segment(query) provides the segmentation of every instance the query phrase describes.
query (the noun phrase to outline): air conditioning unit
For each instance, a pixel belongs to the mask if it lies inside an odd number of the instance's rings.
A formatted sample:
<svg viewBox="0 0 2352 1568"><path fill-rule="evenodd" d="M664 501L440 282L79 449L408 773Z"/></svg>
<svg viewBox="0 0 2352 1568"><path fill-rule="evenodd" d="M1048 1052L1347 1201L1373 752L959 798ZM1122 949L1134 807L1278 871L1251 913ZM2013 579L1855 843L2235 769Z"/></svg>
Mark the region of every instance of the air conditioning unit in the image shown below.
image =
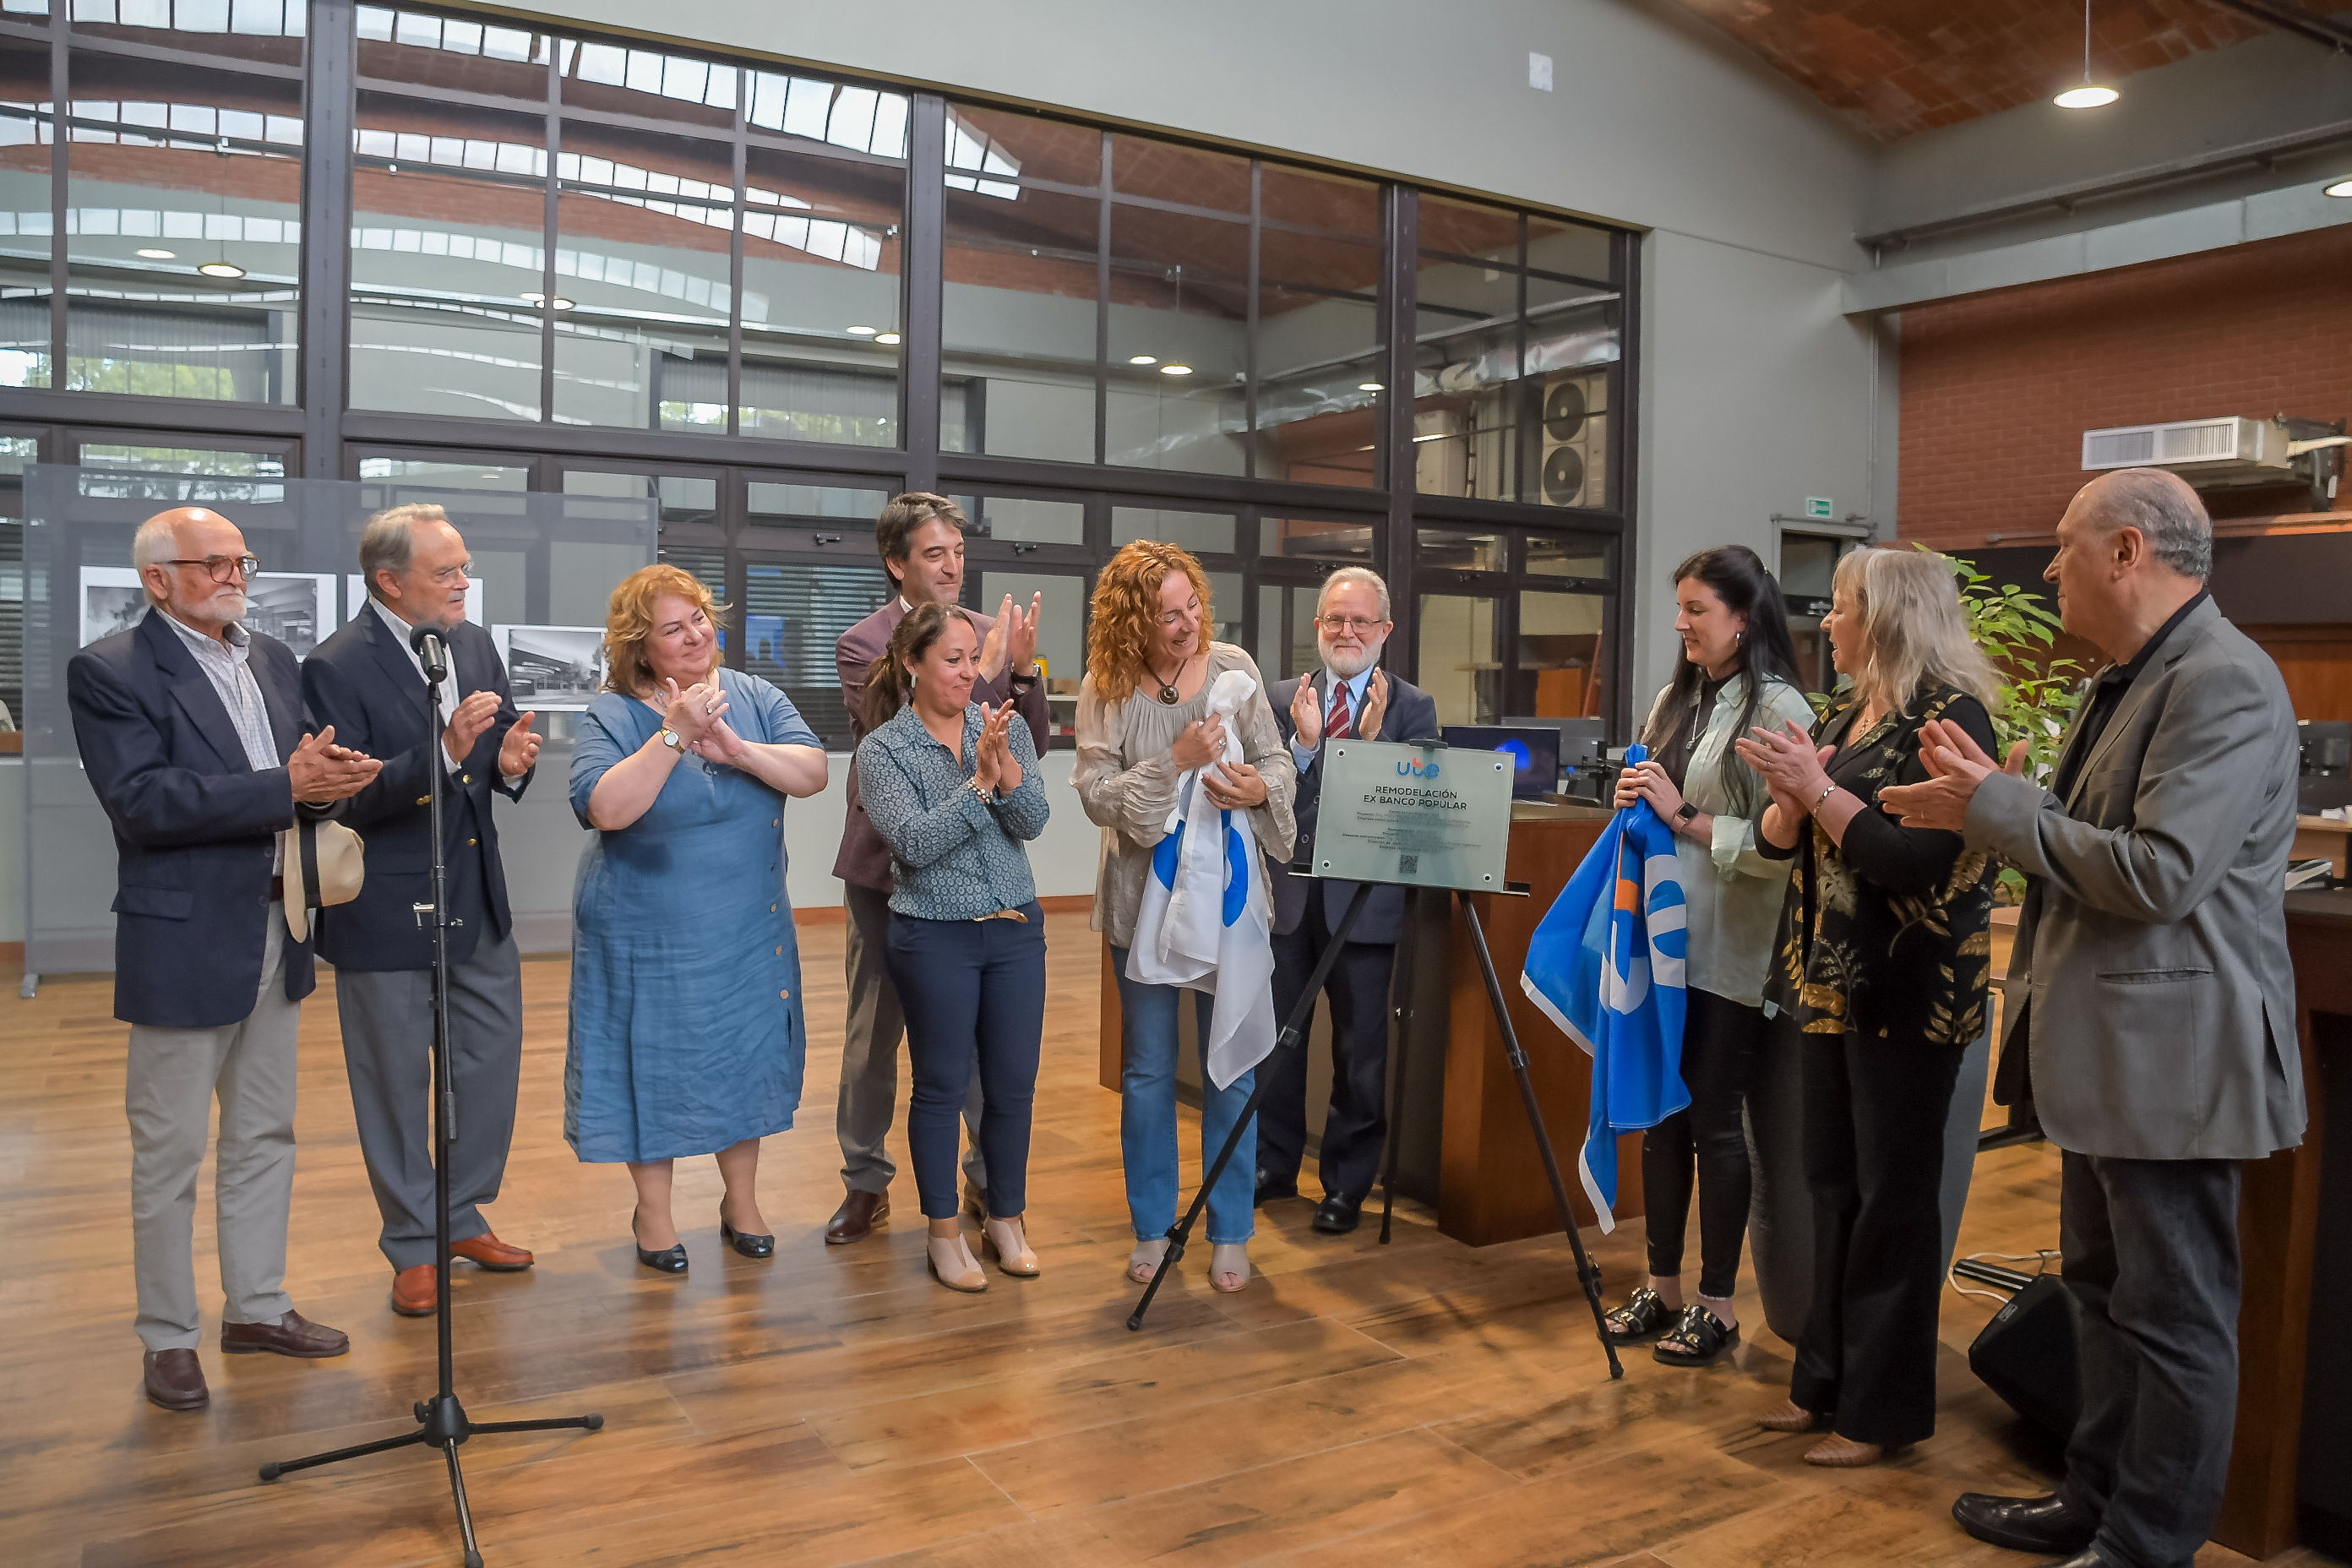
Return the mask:
<svg viewBox="0 0 2352 1568"><path fill-rule="evenodd" d="M1542 504L1559 507L1601 507L1607 500L1608 376L1605 370L1552 375L1543 384L1538 496Z"/></svg>
<svg viewBox="0 0 2352 1568"><path fill-rule="evenodd" d="M2092 430L2083 433L2082 465L2086 471L2156 466L2179 474L2195 484L2294 483L2289 428L2282 422L2234 416L2220 417Z"/></svg>

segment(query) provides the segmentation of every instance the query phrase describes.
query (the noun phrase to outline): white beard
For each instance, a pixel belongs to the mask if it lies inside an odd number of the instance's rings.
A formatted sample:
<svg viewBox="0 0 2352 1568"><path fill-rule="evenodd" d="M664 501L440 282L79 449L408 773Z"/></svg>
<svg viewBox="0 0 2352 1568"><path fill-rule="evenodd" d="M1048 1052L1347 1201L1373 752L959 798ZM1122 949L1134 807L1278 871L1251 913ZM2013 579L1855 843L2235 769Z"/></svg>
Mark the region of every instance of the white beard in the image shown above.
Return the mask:
<svg viewBox="0 0 2352 1568"><path fill-rule="evenodd" d="M1365 643L1353 652L1338 648L1330 642L1318 637L1318 653L1327 670L1337 679L1350 680L1376 663L1384 647L1384 640Z"/></svg>

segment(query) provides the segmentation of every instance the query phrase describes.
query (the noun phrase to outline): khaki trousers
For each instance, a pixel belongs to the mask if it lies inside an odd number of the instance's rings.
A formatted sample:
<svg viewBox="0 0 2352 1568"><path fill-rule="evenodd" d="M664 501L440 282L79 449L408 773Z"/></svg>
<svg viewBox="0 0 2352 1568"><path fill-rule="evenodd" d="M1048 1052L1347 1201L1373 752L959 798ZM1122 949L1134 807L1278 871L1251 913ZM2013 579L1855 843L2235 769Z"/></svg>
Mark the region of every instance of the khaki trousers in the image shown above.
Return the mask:
<svg viewBox="0 0 2352 1568"><path fill-rule="evenodd" d="M132 1148L131 1198L139 1334L148 1350L194 1349L200 1341L200 1311L193 1262L193 1233L198 1174L205 1151L210 1105L217 1097L220 1118L215 1180L218 1258L226 1321L274 1321L293 1306L283 1287L295 1149L296 1062L299 1005L285 997L283 945L287 935L282 905L271 904L259 986L253 1011L238 1023L202 1029L131 1027L125 1101Z"/></svg>

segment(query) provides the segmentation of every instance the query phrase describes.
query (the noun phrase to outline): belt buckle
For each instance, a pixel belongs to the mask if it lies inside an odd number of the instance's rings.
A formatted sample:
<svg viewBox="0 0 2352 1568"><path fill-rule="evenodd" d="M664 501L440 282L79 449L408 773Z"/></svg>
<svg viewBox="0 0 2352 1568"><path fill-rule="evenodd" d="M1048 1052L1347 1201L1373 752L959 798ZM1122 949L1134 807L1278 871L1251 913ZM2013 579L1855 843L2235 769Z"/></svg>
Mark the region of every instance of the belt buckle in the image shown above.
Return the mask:
<svg viewBox="0 0 2352 1568"><path fill-rule="evenodd" d="M1013 909L1006 909L973 918L975 923L1001 920L1008 920L1022 923L1028 923L1028 918L1023 910Z"/></svg>

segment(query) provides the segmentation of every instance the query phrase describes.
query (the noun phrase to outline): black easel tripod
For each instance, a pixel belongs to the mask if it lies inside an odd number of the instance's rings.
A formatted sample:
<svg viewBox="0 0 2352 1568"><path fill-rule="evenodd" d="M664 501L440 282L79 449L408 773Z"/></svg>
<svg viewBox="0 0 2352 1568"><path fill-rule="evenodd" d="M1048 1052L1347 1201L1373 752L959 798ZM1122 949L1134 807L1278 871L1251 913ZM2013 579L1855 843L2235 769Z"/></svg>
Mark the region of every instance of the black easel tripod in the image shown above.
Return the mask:
<svg viewBox="0 0 2352 1568"><path fill-rule="evenodd" d="M1622 1366L1604 1327L1599 1273L1585 1250L1528 1069L1528 1060L1509 1017L1479 915L1467 891L1460 898L1488 994L1549 1179L1561 1226L1570 1245L1581 1289L1589 1303L1612 1379L1623 1377ZM1239 1117L1183 1215L1167 1233L1169 1246L1126 1326L1137 1331L1170 1268L1181 1258L1191 1229L1257 1111L1269 1079L1261 1072ZM1324 984L1374 885L1360 880L1299 1000L1276 1038L1275 1050L1300 1050ZM1389 1241L1392 1208L1401 1062L1391 1061L1389 1078L1390 1111L1384 1158L1384 1202L1381 1242ZM1404 980L1404 1002L1396 1009L1402 1027L1411 1033L1414 913L1409 910L1399 957Z"/></svg>
<svg viewBox="0 0 2352 1568"><path fill-rule="evenodd" d="M473 1422L467 1417L454 1390L450 1289L449 1149L457 1135L447 1060L448 1016L446 876L443 818L444 779L440 758L428 755L432 903L415 907L419 918L430 912L434 931L432 1087L435 1139L438 1393L413 1406L418 1428L404 1435L260 1467L260 1479L270 1482L286 1473L419 1444L441 1449L446 1459L467 1568L481 1568L457 1448L474 1435L576 1428L595 1431L604 1424L601 1415L508 1422ZM440 750L443 727L442 684L447 678L446 627L427 621L415 627L410 645L419 657L428 684L433 750Z"/></svg>

